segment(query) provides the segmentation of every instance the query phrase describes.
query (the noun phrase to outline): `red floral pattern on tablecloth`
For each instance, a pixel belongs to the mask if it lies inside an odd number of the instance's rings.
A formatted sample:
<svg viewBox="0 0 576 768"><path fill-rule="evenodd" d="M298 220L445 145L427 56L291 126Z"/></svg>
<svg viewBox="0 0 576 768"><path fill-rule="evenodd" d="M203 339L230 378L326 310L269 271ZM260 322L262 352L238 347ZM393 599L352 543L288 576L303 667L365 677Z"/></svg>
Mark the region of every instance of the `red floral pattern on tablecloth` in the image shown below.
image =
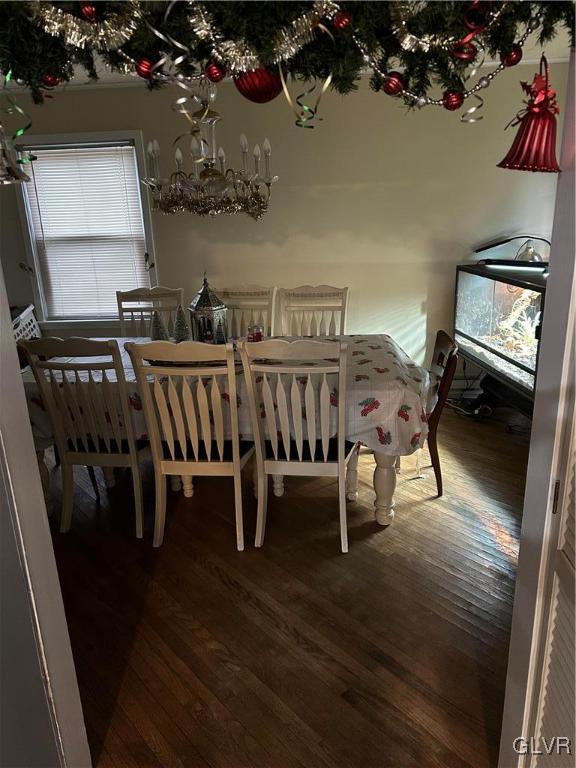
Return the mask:
<svg viewBox="0 0 576 768"><path fill-rule="evenodd" d="M359 335L342 337L348 344L348 374L346 404L346 439L358 441L375 451L404 455L412 453L424 444L428 433L428 415L432 409L435 391L427 371L410 359L391 337L384 335ZM43 441L51 439L51 429L47 413L43 410L39 392L29 369L23 375L30 416L34 424L34 434ZM141 399L129 358L123 347L124 340L118 339L125 371L135 434L139 436L147 434ZM252 431L243 375L239 373L237 380L237 397L240 433L248 439ZM331 417L335 427L339 404L335 376L329 375ZM307 377L298 377L300 387L305 388ZM229 393L221 392L224 401L229 402ZM256 383L261 384L263 378L259 375ZM258 402L263 416L263 406Z"/></svg>

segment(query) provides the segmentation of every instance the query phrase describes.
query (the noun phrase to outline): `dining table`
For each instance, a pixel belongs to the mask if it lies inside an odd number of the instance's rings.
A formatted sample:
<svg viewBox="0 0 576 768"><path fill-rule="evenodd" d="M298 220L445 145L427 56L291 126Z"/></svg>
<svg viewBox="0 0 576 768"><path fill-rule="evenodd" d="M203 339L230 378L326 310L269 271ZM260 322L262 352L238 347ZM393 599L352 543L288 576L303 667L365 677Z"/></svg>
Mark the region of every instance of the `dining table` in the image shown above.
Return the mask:
<svg viewBox="0 0 576 768"><path fill-rule="evenodd" d="M375 463L373 479L375 520L382 526L390 525L394 517L397 460L399 456L410 455L424 446L428 432L428 415L432 410L438 384L426 368L414 362L391 336L384 334L362 334L316 337L318 341L329 340L347 342L347 389L345 401L346 440L360 444L373 452ZM121 354L136 438L142 440L148 438L141 398L130 358L124 347L125 342L144 343L150 338L116 338ZM52 436L52 428L32 372L28 367L22 374L32 428L37 444L50 444ZM239 432L243 439L250 439L253 431L242 369L237 367L237 393ZM346 483L347 499L356 500L358 492L358 451L349 462ZM284 494L283 478L276 475L273 479L273 492L277 497ZM192 478L182 478L185 495L192 496ZM180 489L180 478L173 478L172 489ZM107 484L113 484L113 476L108 472ZM40 451L39 462L44 461Z"/></svg>

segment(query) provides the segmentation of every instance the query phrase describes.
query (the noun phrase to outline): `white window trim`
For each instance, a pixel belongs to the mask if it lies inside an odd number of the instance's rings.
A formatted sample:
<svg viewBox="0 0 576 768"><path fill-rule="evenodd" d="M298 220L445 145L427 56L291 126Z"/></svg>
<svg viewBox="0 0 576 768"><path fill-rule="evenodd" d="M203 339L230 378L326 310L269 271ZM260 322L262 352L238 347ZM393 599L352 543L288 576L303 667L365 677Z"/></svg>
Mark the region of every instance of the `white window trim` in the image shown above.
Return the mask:
<svg viewBox="0 0 576 768"><path fill-rule="evenodd" d="M120 326L119 320L112 318L57 320L46 320L40 280L40 270L34 235L31 229L31 222L27 208L26 194L22 184L17 195L21 227L25 241L27 265L33 270L32 281L34 300L38 320L42 328L56 330L87 329L102 327L119 330ZM75 144L131 141L135 150L138 178L146 174L145 153L142 132L138 130L87 132L60 134L40 134L23 136L17 141L20 146ZM149 189L140 183L140 190L142 213L147 250L150 261L154 266L149 273L151 286L160 285L160 279L153 235Z"/></svg>

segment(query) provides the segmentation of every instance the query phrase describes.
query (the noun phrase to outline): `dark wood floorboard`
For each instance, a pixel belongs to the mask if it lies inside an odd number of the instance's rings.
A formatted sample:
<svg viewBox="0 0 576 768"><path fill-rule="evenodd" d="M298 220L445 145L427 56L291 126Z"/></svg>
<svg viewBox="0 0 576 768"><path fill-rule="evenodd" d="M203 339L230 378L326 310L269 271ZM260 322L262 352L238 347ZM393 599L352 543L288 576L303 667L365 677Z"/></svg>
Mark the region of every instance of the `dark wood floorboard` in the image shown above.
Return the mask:
<svg viewBox="0 0 576 768"><path fill-rule="evenodd" d="M361 455L359 500L348 505L350 554L340 555L335 481L315 478L286 478L286 494L281 500L270 495L267 536L262 550L252 548L256 512L249 470L245 476L244 504L247 550L236 552L232 482L226 479L197 479L193 499L168 492L168 526L163 548L152 550L153 478L150 465L145 468L145 539L135 540L130 476L119 473L117 487L107 492L98 469L101 503L97 502L85 469L76 470L74 524L67 535L57 533L60 501L59 469L52 468L53 537L94 766L101 768L480 768L496 766L528 445L528 431L507 432L506 423L519 418L502 409L490 421L475 421L448 410L438 431L446 495L437 500L431 467L419 480L406 464L398 481L396 521L383 530L373 520L372 456Z"/></svg>

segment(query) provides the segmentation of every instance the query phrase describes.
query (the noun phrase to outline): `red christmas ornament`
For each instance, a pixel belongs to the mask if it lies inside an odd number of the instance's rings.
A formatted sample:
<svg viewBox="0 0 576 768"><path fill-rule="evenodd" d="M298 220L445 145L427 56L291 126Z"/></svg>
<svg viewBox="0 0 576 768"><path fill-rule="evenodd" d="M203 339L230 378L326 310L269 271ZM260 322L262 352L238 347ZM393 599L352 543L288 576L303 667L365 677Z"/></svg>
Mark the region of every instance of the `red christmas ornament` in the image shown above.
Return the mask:
<svg viewBox="0 0 576 768"><path fill-rule="evenodd" d="M83 17L87 20L91 22L95 22L97 17L97 13L96 8L92 3L88 2L81 2L81 12Z"/></svg>
<svg viewBox="0 0 576 768"><path fill-rule="evenodd" d="M226 69L220 65L215 62L211 62L206 66L205 71L205 75L211 82L216 83L221 81L225 77L226 73Z"/></svg>
<svg viewBox="0 0 576 768"><path fill-rule="evenodd" d="M444 92L442 100L444 108L450 111L454 111L459 109L462 105L464 100L464 94L461 92L453 90L448 90Z"/></svg>
<svg viewBox="0 0 576 768"><path fill-rule="evenodd" d="M47 74L42 77L42 82L44 86L48 88L52 88L56 86L61 82L60 78L54 75Z"/></svg>
<svg viewBox="0 0 576 768"><path fill-rule="evenodd" d="M472 62L476 57L478 53L478 49L473 43L460 41L454 44L451 49L452 56L457 59L464 62Z"/></svg>
<svg viewBox="0 0 576 768"><path fill-rule="evenodd" d="M508 53L501 52L500 55L501 62L507 67L511 67L516 65L521 61L523 54L522 48L519 44L514 44Z"/></svg>
<svg viewBox="0 0 576 768"><path fill-rule="evenodd" d="M385 93L389 95L396 96L400 94L405 88L405 81L403 76L400 72L392 71L385 76L383 83L382 88Z"/></svg>
<svg viewBox="0 0 576 768"><path fill-rule="evenodd" d="M336 29L341 30L345 29L349 25L351 21L351 14L347 11L343 10L336 13L332 21L333 24Z"/></svg>
<svg viewBox="0 0 576 768"><path fill-rule="evenodd" d="M556 157L556 115L559 111L556 101L556 92L549 87L549 70L546 58L542 55L540 63L540 70L531 84L521 83L523 89L529 97L525 107L509 125L519 125L517 134L510 150L497 167L536 172L561 172Z"/></svg>
<svg viewBox="0 0 576 768"><path fill-rule="evenodd" d="M152 63L149 59L141 58L137 60L135 67L137 74L141 77L146 79L150 78L152 69Z"/></svg>
<svg viewBox="0 0 576 768"><path fill-rule="evenodd" d="M270 71L263 67L257 69L245 72L234 77L235 86L244 97L256 103L265 103L274 99L282 90L282 84L280 76L277 71Z"/></svg>

